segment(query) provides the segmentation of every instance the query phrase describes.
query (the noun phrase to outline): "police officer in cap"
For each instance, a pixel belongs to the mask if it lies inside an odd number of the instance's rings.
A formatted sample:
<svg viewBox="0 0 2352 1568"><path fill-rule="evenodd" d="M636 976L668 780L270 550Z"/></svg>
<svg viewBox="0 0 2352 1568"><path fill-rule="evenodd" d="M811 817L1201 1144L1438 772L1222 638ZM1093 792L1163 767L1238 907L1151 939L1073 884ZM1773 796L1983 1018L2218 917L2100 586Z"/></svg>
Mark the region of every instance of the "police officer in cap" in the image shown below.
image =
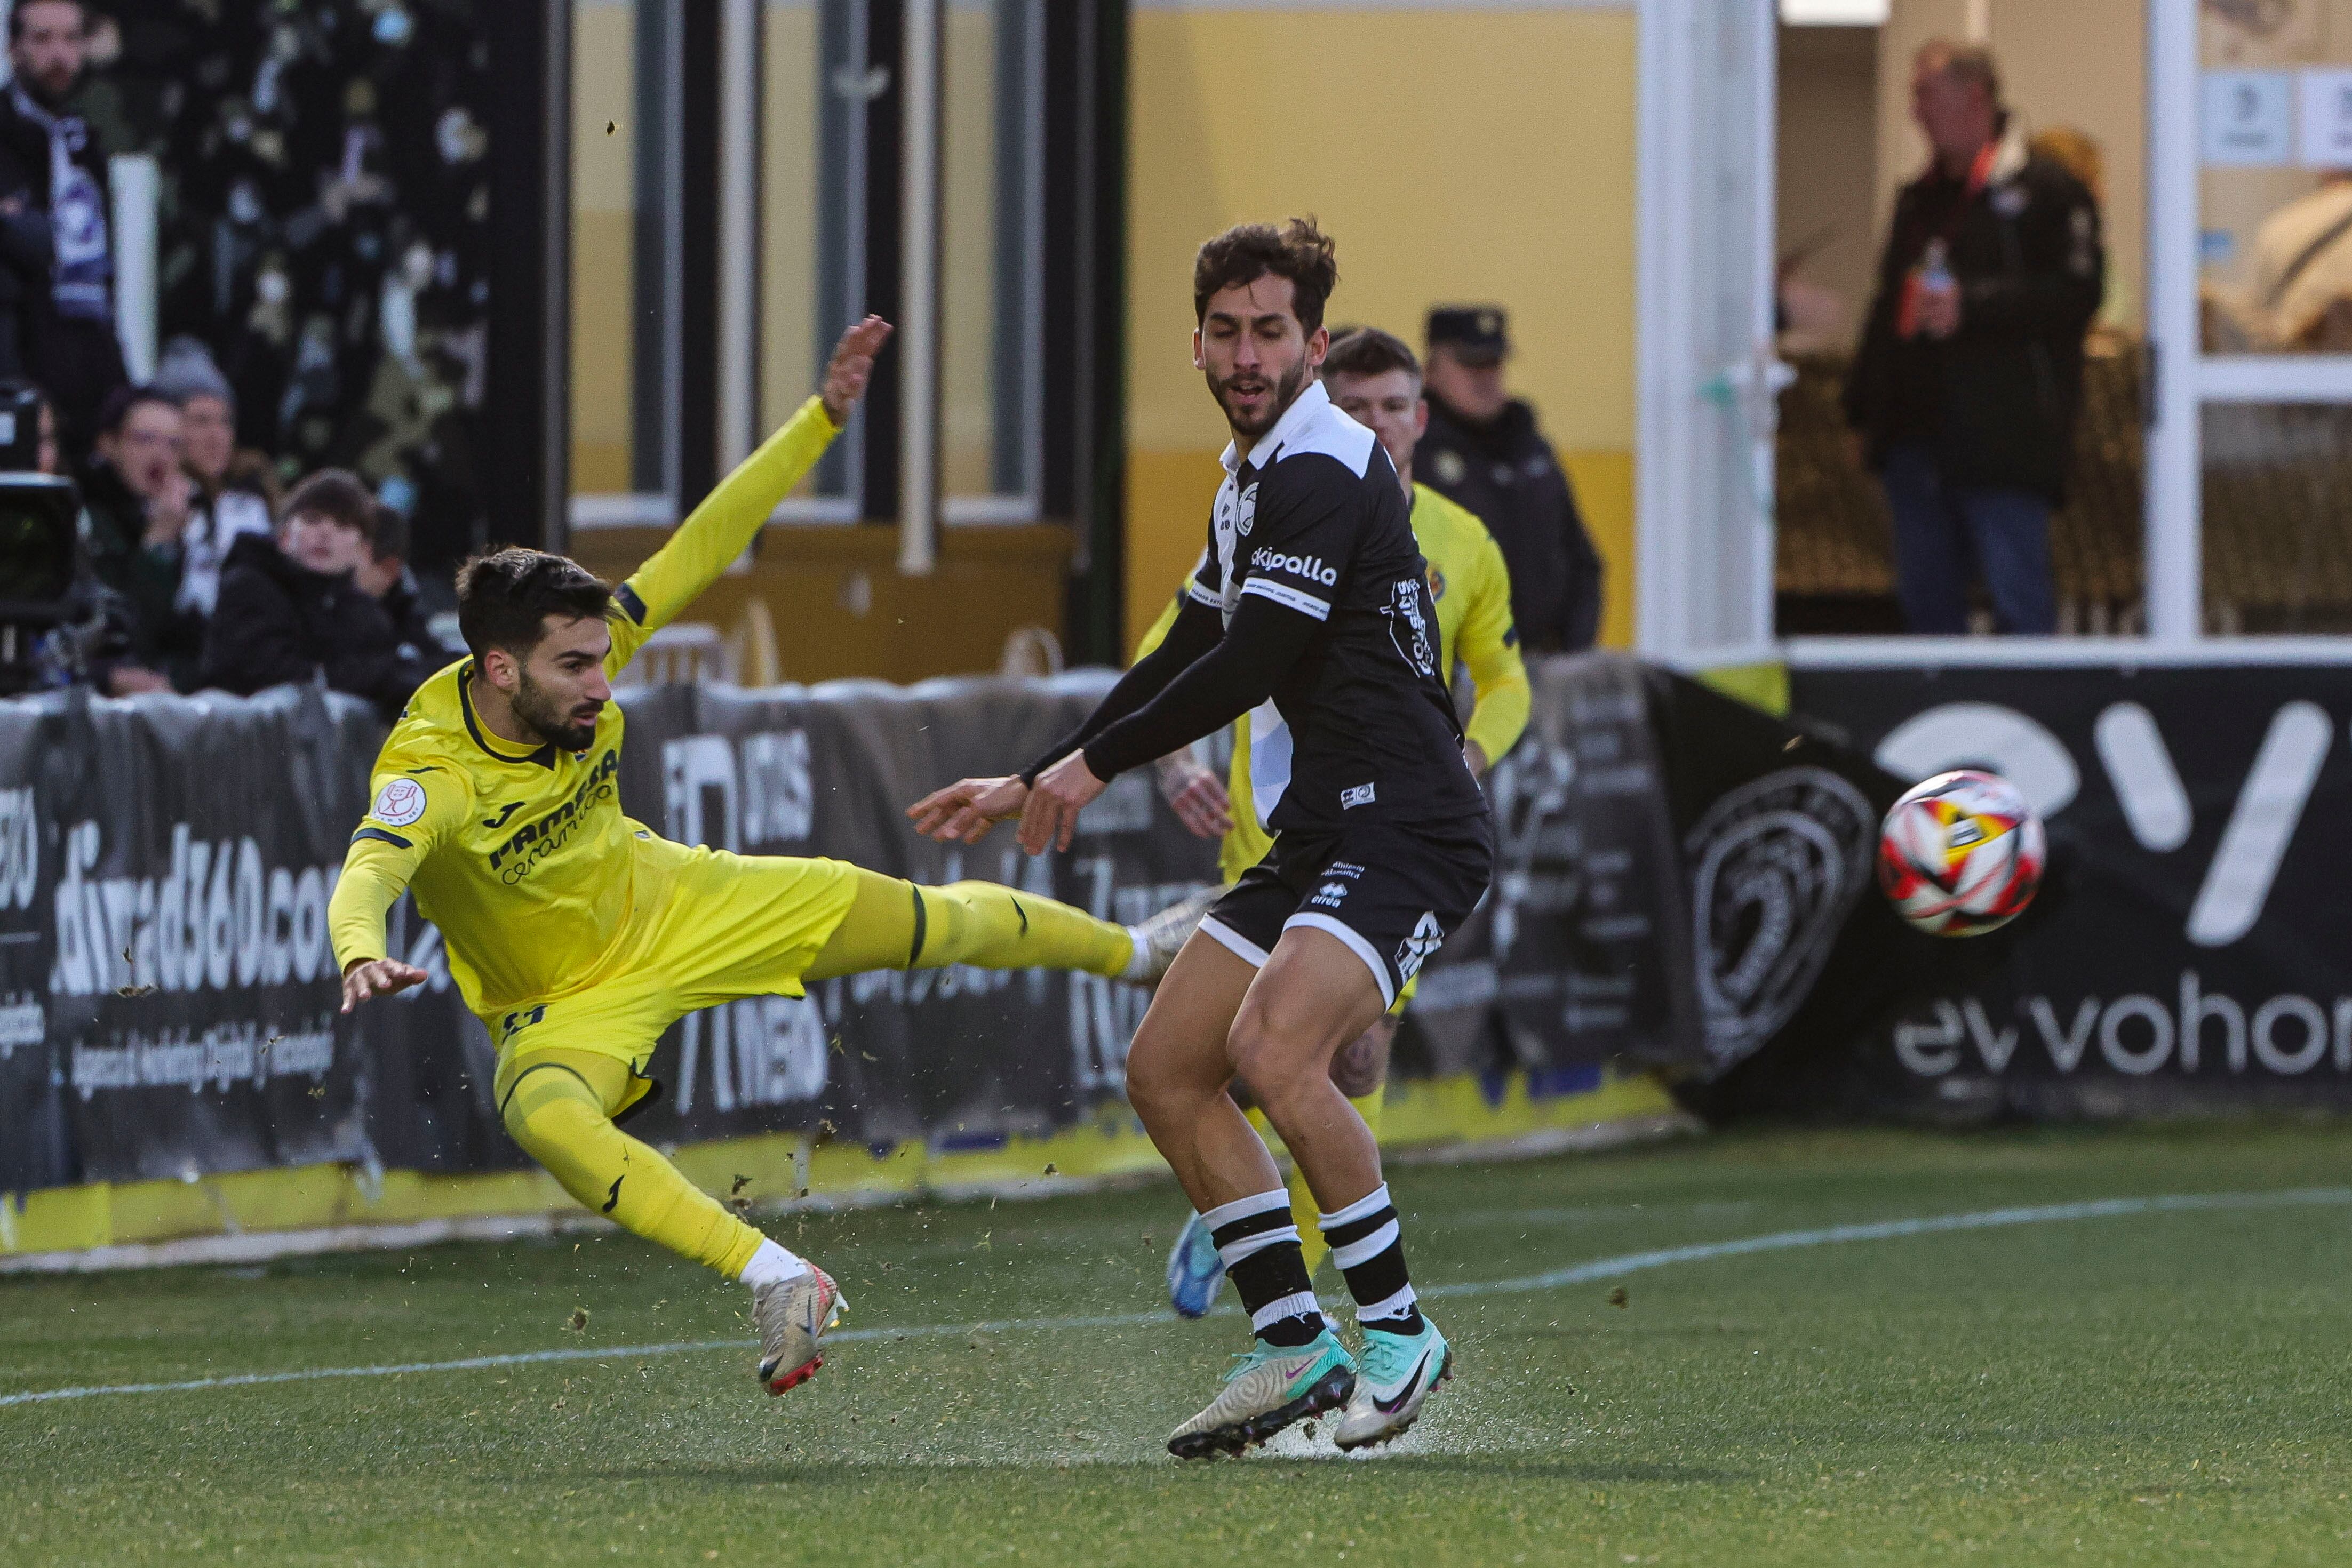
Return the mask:
<svg viewBox="0 0 2352 1568"><path fill-rule="evenodd" d="M1532 407L1505 391L1503 363L1509 351L1505 311L1497 306L1433 308L1427 319L1426 392L1431 417L1419 450L1415 476L1485 521L1502 549L1509 570L1517 633L1528 652L1579 652L1592 646L1599 627L1602 568L1583 526L1568 476L1538 426Z"/></svg>

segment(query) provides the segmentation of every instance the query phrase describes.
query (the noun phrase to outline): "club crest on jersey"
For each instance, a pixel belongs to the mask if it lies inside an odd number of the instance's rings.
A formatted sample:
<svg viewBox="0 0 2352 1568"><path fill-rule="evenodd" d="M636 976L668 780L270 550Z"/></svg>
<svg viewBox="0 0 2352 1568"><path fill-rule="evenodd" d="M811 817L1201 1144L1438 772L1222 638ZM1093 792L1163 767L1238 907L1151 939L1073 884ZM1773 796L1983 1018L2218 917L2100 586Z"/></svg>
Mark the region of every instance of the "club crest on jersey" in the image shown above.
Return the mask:
<svg viewBox="0 0 2352 1568"><path fill-rule="evenodd" d="M392 827L405 827L413 824L423 817L426 809L426 797L424 786L415 779L398 779L387 782L377 794L371 809L372 817Z"/></svg>
<svg viewBox="0 0 2352 1568"><path fill-rule="evenodd" d="M1234 523L1236 533L1242 537L1247 537L1253 529L1257 501L1258 483L1253 482L1240 492L1234 513Z"/></svg>
<svg viewBox="0 0 2352 1568"><path fill-rule="evenodd" d="M1433 601L1442 601L1447 590L1446 579L1441 570L1433 563L1427 568L1427 579L1431 591Z"/></svg>
<svg viewBox="0 0 2352 1568"><path fill-rule="evenodd" d="M1339 573L1318 556L1300 557L1261 549L1249 559L1251 567L1258 571L1287 573L1328 587L1336 585Z"/></svg>

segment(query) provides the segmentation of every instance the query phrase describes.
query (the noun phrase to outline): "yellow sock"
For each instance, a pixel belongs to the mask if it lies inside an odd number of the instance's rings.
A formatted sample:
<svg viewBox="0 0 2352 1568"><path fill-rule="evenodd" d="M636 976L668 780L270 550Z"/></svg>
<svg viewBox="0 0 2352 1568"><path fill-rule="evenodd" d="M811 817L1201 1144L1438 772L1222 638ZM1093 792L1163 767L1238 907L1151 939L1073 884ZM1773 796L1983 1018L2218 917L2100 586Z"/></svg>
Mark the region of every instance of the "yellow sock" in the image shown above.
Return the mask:
<svg viewBox="0 0 2352 1568"><path fill-rule="evenodd" d="M1070 905L995 883L968 881L921 890L926 924L914 967L937 968L962 963L988 968L1047 968L1073 970L1116 977L1125 970L1134 948L1127 927L1096 918Z"/></svg>
<svg viewBox="0 0 2352 1568"><path fill-rule="evenodd" d="M587 1052L563 1051L561 1061L527 1062L506 1100L502 1117L509 1134L579 1202L644 1238L735 1280L764 1239L761 1232L728 1212L718 1200L693 1185L662 1155L615 1127L606 1107L620 1103L628 1073L627 1063Z"/></svg>

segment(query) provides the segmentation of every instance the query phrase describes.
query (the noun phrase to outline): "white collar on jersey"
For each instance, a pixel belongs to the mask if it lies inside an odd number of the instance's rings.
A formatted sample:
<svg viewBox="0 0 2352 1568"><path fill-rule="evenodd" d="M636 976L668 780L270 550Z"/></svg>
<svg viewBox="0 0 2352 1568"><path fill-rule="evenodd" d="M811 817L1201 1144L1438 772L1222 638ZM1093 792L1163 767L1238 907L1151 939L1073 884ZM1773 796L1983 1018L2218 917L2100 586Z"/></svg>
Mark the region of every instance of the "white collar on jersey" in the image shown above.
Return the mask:
<svg viewBox="0 0 2352 1568"><path fill-rule="evenodd" d="M1254 444L1253 455L1272 455L1312 421L1318 419L1332 407L1327 389L1318 378L1308 382L1272 428ZM1236 444L1230 441L1221 455L1221 464L1229 475L1235 473L1241 465Z"/></svg>

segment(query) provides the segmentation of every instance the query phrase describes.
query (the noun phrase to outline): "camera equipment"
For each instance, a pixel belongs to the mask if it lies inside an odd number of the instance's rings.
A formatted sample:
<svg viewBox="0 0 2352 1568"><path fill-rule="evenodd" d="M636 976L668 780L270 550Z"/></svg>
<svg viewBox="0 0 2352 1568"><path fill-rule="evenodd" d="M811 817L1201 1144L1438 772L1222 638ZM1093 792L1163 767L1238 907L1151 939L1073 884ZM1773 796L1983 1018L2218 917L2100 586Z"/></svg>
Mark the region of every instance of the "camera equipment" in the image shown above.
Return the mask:
<svg viewBox="0 0 2352 1568"><path fill-rule="evenodd" d="M43 637L76 617L75 581L79 498L74 485L65 478L28 472L0 472L0 695L14 695L37 684L37 653Z"/></svg>
<svg viewBox="0 0 2352 1568"><path fill-rule="evenodd" d="M33 474L39 470L41 396L36 389L22 382L0 379L0 472Z"/></svg>

